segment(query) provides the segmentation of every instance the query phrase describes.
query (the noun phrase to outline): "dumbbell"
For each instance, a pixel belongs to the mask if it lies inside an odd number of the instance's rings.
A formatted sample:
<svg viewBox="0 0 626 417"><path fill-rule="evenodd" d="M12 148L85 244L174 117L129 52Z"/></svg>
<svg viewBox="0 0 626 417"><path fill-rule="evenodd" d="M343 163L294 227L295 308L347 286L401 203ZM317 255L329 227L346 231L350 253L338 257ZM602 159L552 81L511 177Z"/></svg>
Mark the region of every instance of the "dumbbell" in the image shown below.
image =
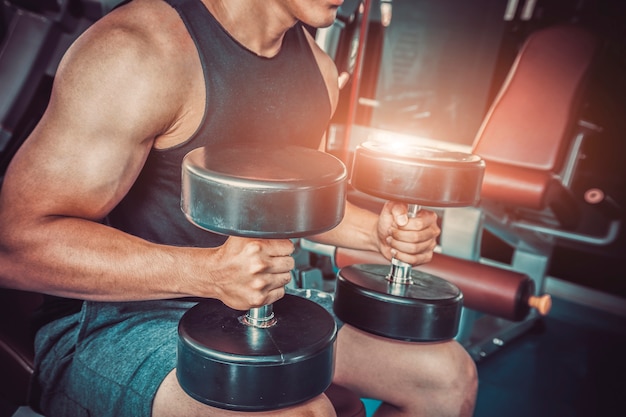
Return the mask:
<svg viewBox="0 0 626 417"><path fill-rule="evenodd" d="M345 322L370 333L398 340L428 342L451 339L457 334L463 302L462 291L453 283L431 274L412 270L411 265L393 258L390 266L375 264L360 264L347 266L338 270L333 309L337 316ZM473 205L479 200L485 163L479 156L467 153L422 147L409 143L392 144L366 141L355 148L350 184L356 190L379 198L408 203L409 217L414 217L421 206L438 207L459 207Z"/></svg>
<svg viewBox="0 0 626 417"><path fill-rule="evenodd" d="M337 327L334 318L318 304L298 296L286 295L275 303L244 311L233 310L217 299L203 299L182 316L178 328L177 378L184 391L198 401L218 408L241 411L261 411L279 409L298 404L321 394L329 387L332 380ZM207 146L190 151L183 160L181 207L188 220L202 229L232 236L287 239L323 232L336 226L343 218L347 184L347 168L336 158L320 151L294 146L277 148L260 145Z"/></svg>

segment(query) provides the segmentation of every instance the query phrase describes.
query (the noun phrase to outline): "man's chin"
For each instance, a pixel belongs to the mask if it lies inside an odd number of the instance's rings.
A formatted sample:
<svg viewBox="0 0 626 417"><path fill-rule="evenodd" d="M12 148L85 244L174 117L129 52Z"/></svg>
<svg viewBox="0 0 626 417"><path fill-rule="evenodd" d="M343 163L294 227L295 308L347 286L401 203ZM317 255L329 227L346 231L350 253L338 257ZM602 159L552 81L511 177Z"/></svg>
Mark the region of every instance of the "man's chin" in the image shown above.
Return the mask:
<svg viewBox="0 0 626 417"><path fill-rule="evenodd" d="M330 15L319 22L313 26L317 28L325 28L330 26L335 22L337 14L337 8L334 8L332 15Z"/></svg>

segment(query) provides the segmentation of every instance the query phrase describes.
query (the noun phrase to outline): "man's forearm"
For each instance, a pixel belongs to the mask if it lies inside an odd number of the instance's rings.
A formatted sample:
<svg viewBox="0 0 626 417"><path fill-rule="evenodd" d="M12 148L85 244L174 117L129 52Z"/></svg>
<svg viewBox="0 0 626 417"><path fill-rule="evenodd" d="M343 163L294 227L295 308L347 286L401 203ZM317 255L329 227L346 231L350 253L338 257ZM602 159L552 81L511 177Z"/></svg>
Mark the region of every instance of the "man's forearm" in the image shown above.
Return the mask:
<svg viewBox="0 0 626 417"><path fill-rule="evenodd" d="M356 206L348 202L346 206L344 218L338 226L327 232L309 237L310 239L320 243L355 249L378 251L377 238L377 230L378 214Z"/></svg>
<svg viewBox="0 0 626 417"><path fill-rule="evenodd" d="M72 218L47 219L43 224L33 227L29 230L5 231L16 235L2 244L0 255L2 267L2 284L10 287L67 297L105 301L117 301L170 298L188 295L184 290L185 275L192 266L194 249L170 247L151 243L109 227L87 220Z"/></svg>

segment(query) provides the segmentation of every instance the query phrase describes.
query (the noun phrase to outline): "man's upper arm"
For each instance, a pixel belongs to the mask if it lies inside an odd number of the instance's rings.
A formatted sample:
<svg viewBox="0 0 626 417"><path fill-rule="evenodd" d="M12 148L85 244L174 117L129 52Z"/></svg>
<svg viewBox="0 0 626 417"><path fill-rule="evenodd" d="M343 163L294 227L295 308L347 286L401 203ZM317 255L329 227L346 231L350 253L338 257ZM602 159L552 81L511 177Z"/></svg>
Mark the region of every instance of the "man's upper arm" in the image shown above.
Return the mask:
<svg viewBox="0 0 626 417"><path fill-rule="evenodd" d="M159 94L148 69L150 56L141 55L143 45L124 29L108 33L88 35L78 41L70 50L59 67L48 108L40 122L15 156L8 170L3 187L3 198L16 205L14 215L27 206L32 216L71 216L95 219L101 218L116 205L131 185L142 166L153 139L165 125L163 121L167 111L155 104Z"/></svg>

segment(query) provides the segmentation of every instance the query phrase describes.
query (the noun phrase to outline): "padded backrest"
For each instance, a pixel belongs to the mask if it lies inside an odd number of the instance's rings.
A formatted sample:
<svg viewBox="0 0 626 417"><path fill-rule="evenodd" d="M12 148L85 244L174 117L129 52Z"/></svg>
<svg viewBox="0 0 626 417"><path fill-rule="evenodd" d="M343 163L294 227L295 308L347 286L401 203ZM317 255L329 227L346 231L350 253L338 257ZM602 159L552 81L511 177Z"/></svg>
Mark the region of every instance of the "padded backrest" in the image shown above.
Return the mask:
<svg viewBox="0 0 626 417"><path fill-rule="evenodd" d="M474 141L473 150L486 160L539 171L558 173L570 140L574 123L577 117L581 91L595 51L595 39L588 31L573 25L563 25L540 30L530 36L521 50L506 80L488 113Z"/></svg>
<svg viewBox="0 0 626 417"><path fill-rule="evenodd" d="M51 11L52 12L57 12L60 10L60 6L57 0L8 0L8 2L20 8L22 8L40 13Z"/></svg>
<svg viewBox="0 0 626 417"><path fill-rule="evenodd" d="M55 23L34 13L18 9L9 23L7 37L2 41L0 52L0 90L3 94L0 98L0 126L7 135L12 132L30 101L47 64L46 59L50 54L50 50L59 36L59 32L55 27ZM0 141L0 152L5 144Z"/></svg>
<svg viewBox="0 0 626 417"><path fill-rule="evenodd" d="M34 122L31 118L39 119L33 110L33 103L36 99L46 75L46 71L62 33L59 23L53 18L24 9L7 6L7 10L12 12L4 38L0 42L0 176L3 175L10 159Z"/></svg>
<svg viewBox="0 0 626 417"><path fill-rule="evenodd" d="M574 138L586 80L595 54L597 39L583 28L573 25L560 25L535 32L527 40L520 51L498 95L491 106L475 139L472 150L487 162L481 193L482 201L490 200L506 206L542 212L551 211L552 215L543 219L555 218L563 226L574 227L579 217L572 194L564 187L559 178L565 161Z"/></svg>

